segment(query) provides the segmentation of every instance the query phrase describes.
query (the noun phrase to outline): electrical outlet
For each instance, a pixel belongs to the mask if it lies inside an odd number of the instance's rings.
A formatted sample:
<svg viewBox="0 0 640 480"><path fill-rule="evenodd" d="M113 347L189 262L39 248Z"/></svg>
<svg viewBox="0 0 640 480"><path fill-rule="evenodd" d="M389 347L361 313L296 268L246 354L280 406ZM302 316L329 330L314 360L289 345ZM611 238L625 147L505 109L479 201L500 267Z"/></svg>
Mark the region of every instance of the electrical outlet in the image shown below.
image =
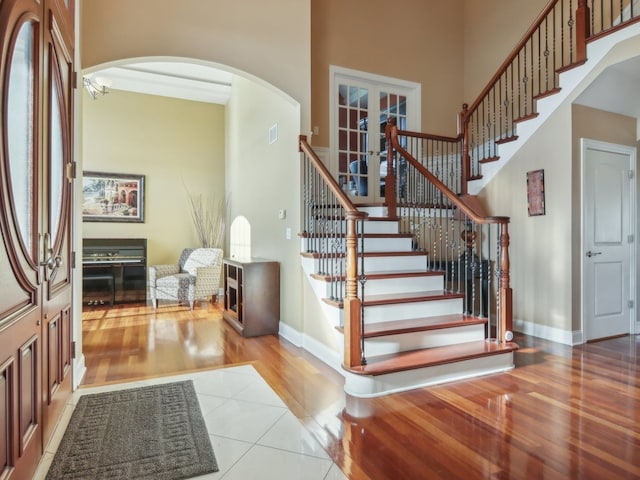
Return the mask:
<svg viewBox="0 0 640 480"><path fill-rule="evenodd" d="M292 234L291 228L287 227L285 231L285 238L290 241Z"/></svg>

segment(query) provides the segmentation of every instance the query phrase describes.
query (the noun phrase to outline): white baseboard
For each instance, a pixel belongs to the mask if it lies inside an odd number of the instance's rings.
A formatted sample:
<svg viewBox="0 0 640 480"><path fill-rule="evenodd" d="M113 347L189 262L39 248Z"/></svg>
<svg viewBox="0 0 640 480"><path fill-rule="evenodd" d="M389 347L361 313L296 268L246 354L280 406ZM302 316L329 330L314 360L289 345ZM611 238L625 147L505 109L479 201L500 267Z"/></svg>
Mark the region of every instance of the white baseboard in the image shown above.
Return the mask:
<svg viewBox="0 0 640 480"><path fill-rule="evenodd" d="M560 343L571 346L584 343L583 331L569 331L517 319L514 319L514 330L532 336Z"/></svg>
<svg viewBox="0 0 640 480"><path fill-rule="evenodd" d="M74 359L73 366L73 383L72 390L76 390L79 386L86 373L86 369L85 358L84 354L81 354L78 358Z"/></svg>
<svg viewBox="0 0 640 480"><path fill-rule="evenodd" d="M339 373L344 376L345 372L340 365L342 365L340 355L337 351L332 350L322 343L311 337L301 333L287 324L280 323L279 331L279 335L298 347L302 348L316 357Z"/></svg>

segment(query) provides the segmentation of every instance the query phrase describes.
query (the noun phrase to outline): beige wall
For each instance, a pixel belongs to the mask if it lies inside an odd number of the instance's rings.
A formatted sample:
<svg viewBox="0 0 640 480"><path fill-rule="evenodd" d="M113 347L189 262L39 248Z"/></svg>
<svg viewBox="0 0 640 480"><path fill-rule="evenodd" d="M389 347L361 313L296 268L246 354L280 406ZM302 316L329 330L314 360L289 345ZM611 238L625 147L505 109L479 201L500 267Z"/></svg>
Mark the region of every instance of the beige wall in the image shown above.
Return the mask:
<svg viewBox="0 0 640 480"><path fill-rule="evenodd" d="M184 247L199 246L189 211L185 186L193 193L207 195L212 191L224 198L225 154L225 106L112 90L109 94L94 101L84 92L82 115L83 122L82 155L83 170L113 173L127 173L145 175L145 223L82 222L82 236L100 238L131 237L148 239L148 264L174 263Z"/></svg>
<svg viewBox="0 0 640 480"><path fill-rule="evenodd" d="M548 336L571 330L571 296L572 292L571 275L571 187L576 180L572 177L571 156L571 140L568 134L571 121L571 106L563 106L558 109L538 131L497 174L480 195L490 214L507 216L511 218L510 231L511 286L513 290L513 313L516 329L535 326L537 335ZM527 205L526 172L544 168L546 214L542 216L528 217Z"/></svg>
<svg viewBox="0 0 640 480"><path fill-rule="evenodd" d="M422 84L422 131L440 134L456 134L456 114L461 109L462 97L463 40L461 34L460 21L463 2L459 0L399 0L393 3L382 0L369 0L365 2L338 0L312 1L311 48L312 125L318 127L320 134L312 136L313 145L329 147L329 66L333 65L414 82Z"/></svg>
<svg viewBox="0 0 640 480"><path fill-rule="evenodd" d="M546 5L549 0L464 0L464 13L463 17L464 35L463 101L470 104L474 101L482 90Z"/></svg>
<svg viewBox="0 0 640 480"><path fill-rule="evenodd" d="M212 62L246 73L273 85L300 103L302 131L309 131L310 77L310 0L276 0L262 1L248 0L218 1L184 0L177 2L170 0L81 0L80 7L81 69L129 58L163 56Z"/></svg>

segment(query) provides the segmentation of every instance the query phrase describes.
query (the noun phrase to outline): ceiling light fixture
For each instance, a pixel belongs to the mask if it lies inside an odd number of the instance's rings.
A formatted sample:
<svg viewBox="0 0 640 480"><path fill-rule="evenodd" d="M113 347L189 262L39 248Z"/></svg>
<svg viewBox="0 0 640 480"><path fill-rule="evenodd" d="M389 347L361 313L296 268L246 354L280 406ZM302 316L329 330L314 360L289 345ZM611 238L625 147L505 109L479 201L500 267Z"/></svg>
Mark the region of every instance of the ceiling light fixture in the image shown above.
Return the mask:
<svg viewBox="0 0 640 480"><path fill-rule="evenodd" d="M83 84L86 89L91 97L95 100L98 95L105 95L108 93L108 89L111 85L111 81L102 77L97 77L93 78L86 76L88 77L83 77Z"/></svg>

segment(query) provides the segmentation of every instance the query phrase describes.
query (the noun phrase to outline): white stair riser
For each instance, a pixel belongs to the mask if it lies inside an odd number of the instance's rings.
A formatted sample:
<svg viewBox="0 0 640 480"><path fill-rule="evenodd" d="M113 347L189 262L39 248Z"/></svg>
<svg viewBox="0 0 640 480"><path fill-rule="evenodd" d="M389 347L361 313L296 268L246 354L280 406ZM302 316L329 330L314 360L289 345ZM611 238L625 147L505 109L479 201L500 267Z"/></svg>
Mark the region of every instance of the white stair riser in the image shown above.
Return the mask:
<svg viewBox="0 0 640 480"><path fill-rule="evenodd" d="M370 295L404 293L423 291L442 290L444 283L443 275L433 275L431 276L403 277L399 278L367 279L364 286L365 294ZM359 294L362 290L362 286L359 282Z"/></svg>
<svg viewBox="0 0 640 480"><path fill-rule="evenodd" d="M427 254L423 255L389 256L367 256L364 260L364 271L380 273L385 272L400 272L425 271L427 266Z"/></svg>
<svg viewBox="0 0 640 480"><path fill-rule="evenodd" d="M386 221L366 220L362 223L358 222L356 224L356 231L360 234L364 228L364 233L379 234L394 234L399 233L399 221ZM324 223L324 230L339 232L346 232L346 225L343 220L332 220Z"/></svg>
<svg viewBox="0 0 640 480"><path fill-rule="evenodd" d="M456 314L462 312L463 302L461 298L454 298L452 299L446 299L382 305L369 306L365 306L364 315L366 323L374 323L385 322L393 320L404 320L416 318L435 316Z"/></svg>
<svg viewBox="0 0 640 480"><path fill-rule="evenodd" d="M441 365L433 366L376 376L356 375L345 371L345 392L353 397L362 398L369 398L454 381L508 371L514 368L513 352L493 355ZM347 413L358 415L363 414L362 405L356 401L347 404L346 409Z"/></svg>
<svg viewBox="0 0 640 480"><path fill-rule="evenodd" d="M427 255L409 255L407 256L367 256L364 260L364 266L365 272L374 272L378 273L391 272L402 272L425 271L427 264ZM301 257L301 262L306 273L308 274L317 273L320 260L307 257Z"/></svg>
<svg viewBox="0 0 640 480"><path fill-rule="evenodd" d="M363 224L364 229L364 233L379 234L395 234L399 232L399 225L397 221L374 221L364 221ZM358 233L360 230L358 227Z"/></svg>
<svg viewBox="0 0 640 480"><path fill-rule="evenodd" d="M402 237L386 237L378 238L364 237L364 252L387 252L391 251L400 252L409 252L413 250L412 238ZM315 239L302 239L301 244L301 250L304 251L311 249L318 252L335 252L340 253L346 251L346 238L337 238L323 237ZM357 251L362 251L361 241L358 238L357 247Z"/></svg>
<svg viewBox="0 0 640 480"><path fill-rule="evenodd" d="M357 208L359 211L368 213L369 217L387 217L388 211L386 206L361 206Z"/></svg>
<svg viewBox="0 0 640 480"><path fill-rule="evenodd" d="M484 339L484 324L478 325L469 325L418 332L407 333L382 337L370 338L365 340L365 356L370 356L390 354L406 351L450 345L463 342L480 341Z"/></svg>

